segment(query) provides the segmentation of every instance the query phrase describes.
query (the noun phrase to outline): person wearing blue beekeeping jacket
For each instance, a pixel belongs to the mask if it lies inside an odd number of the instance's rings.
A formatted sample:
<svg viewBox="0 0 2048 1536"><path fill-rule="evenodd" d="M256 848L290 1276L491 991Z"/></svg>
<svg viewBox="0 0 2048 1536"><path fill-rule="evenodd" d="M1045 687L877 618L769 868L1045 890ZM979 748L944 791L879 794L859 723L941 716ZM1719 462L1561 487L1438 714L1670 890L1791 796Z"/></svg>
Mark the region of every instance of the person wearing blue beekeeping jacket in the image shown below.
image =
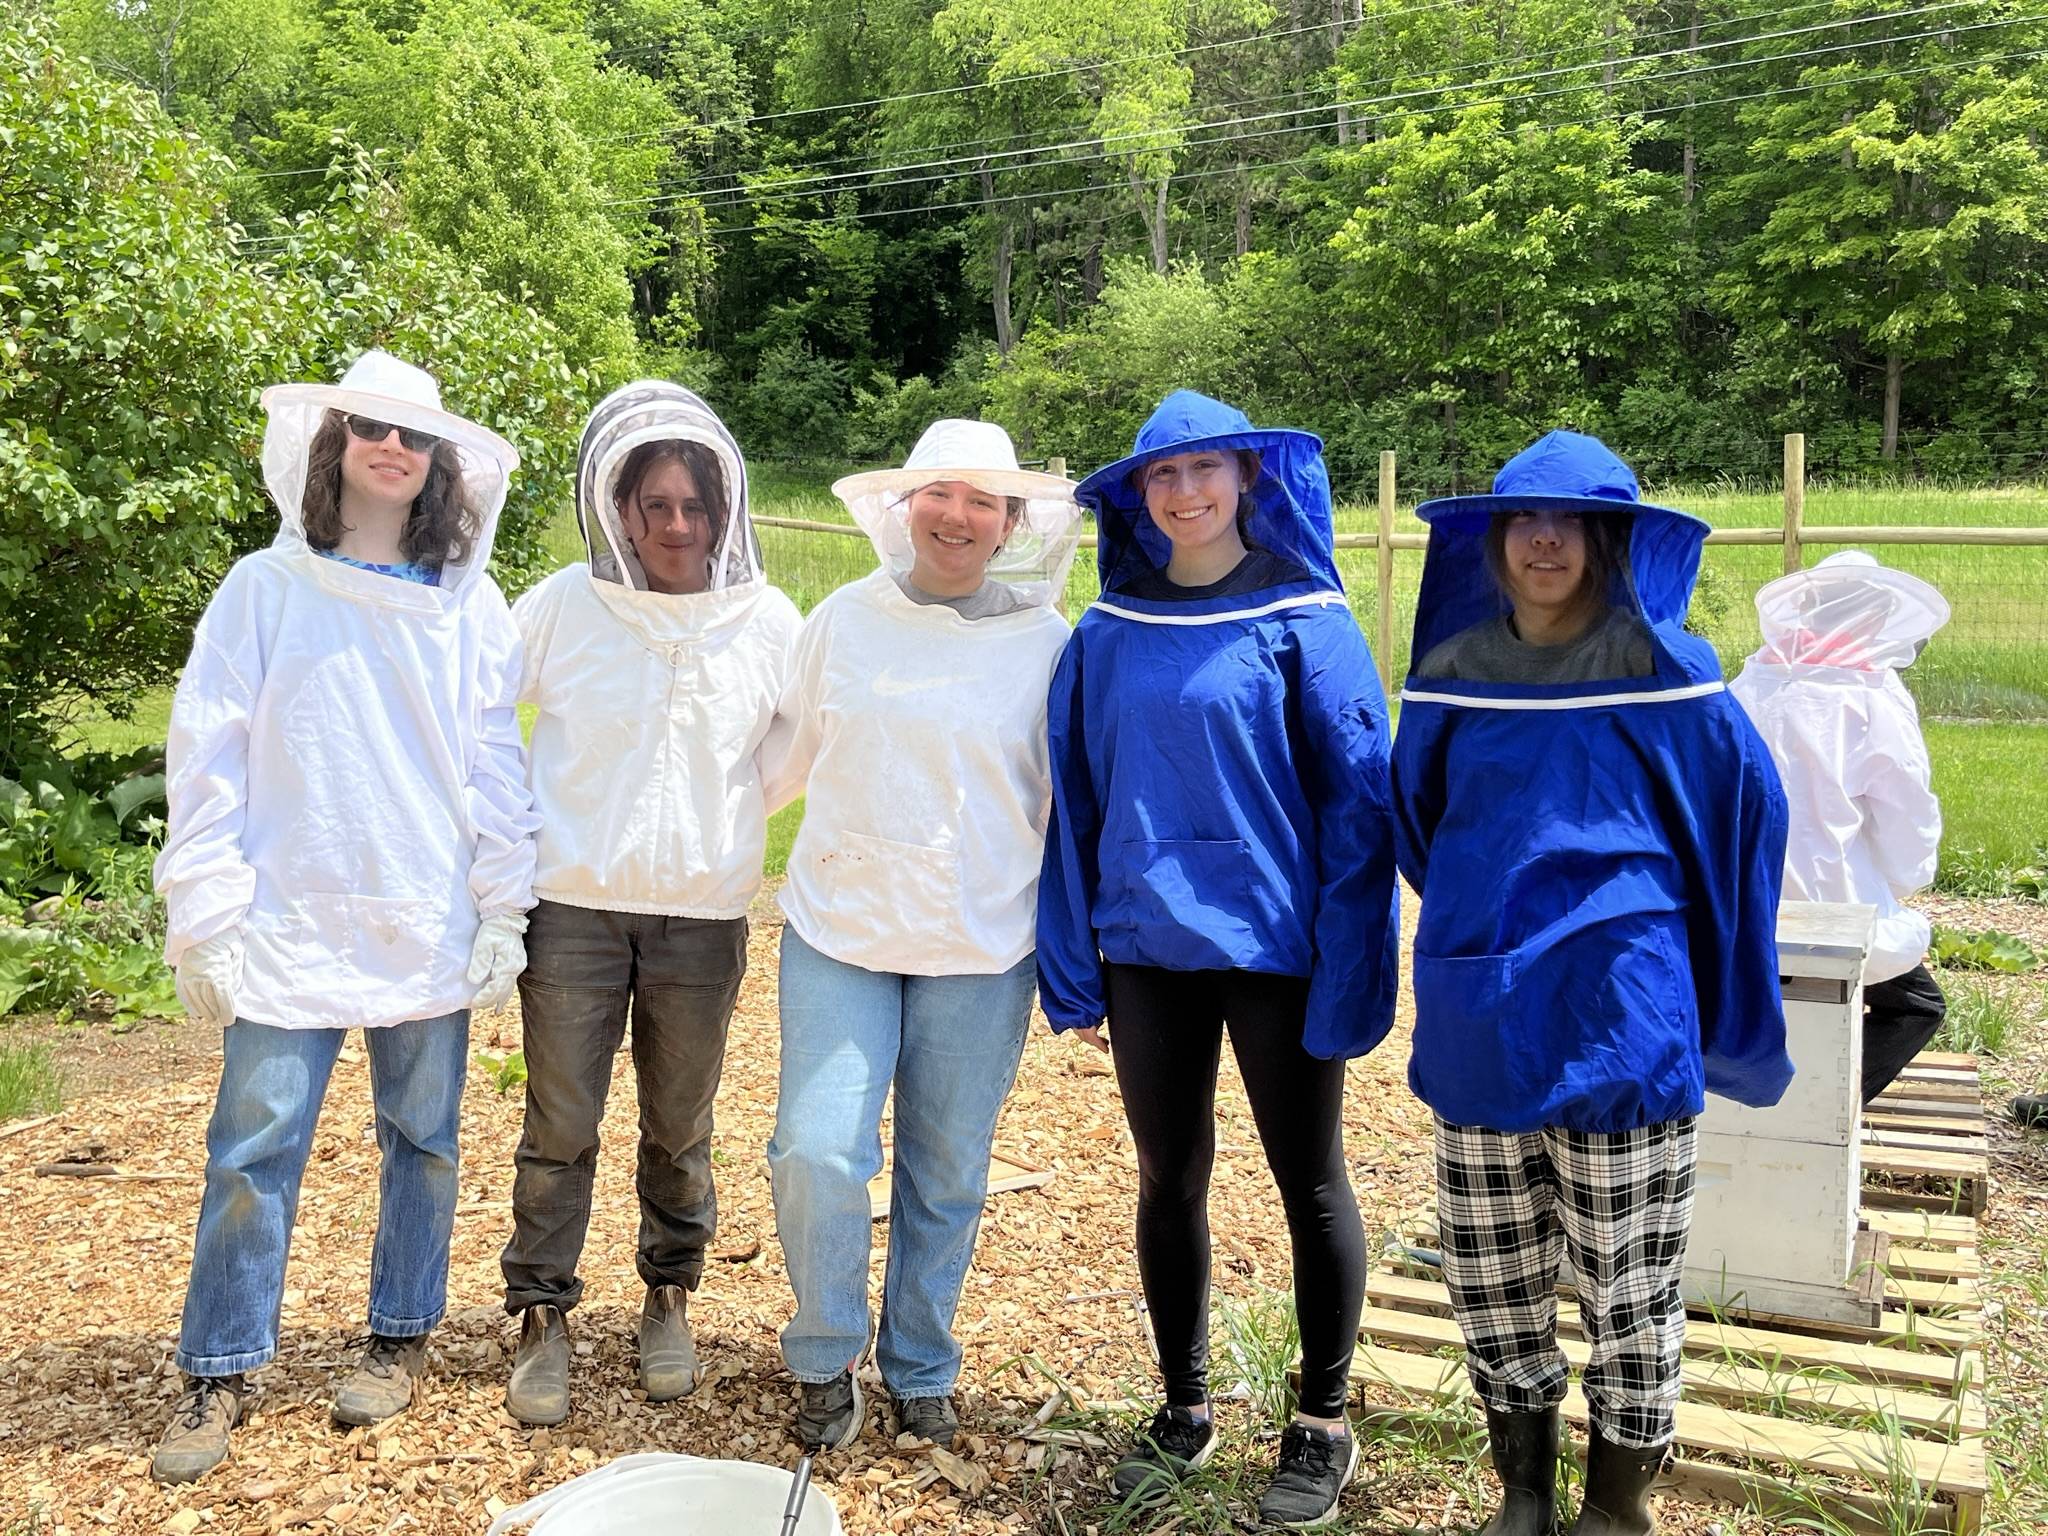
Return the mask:
<svg viewBox="0 0 2048 1536"><path fill-rule="evenodd" d="M1049 1023L1110 1051L1139 1158L1137 1255L1164 1378L1166 1403L1111 1475L1118 1496L1134 1505L1160 1499L1216 1446L1207 1393L1208 1187L1214 1154L1214 1090L1226 1028L1289 1223L1303 1358L1299 1414L1282 1435L1278 1471L1259 1512L1269 1526L1327 1521L1357 1460L1342 1408L1364 1291L1365 1245L1342 1151L1344 1060L1368 1052L1389 1031L1399 968L1387 716L1372 657L1344 598L1333 557L1329 488L1318 439L1301 431L1256 429L1241 411L1187 390L1168 396L1140 432L1132 455L1089 476L1076 495L1099 516L1102 597L1079 621L1054 677L1049 715L1054 811L1039 890L1039 992Z"/></svg>
<svg viewBox="0 0 2048 1536"><path fill-rule="evenodd" d="M1554 1279L1569 1252L1591 1357L1583 1377L1592 1429L1578 1536L1649 1532L1649 1488L1672 1440L1684 1322L1681 1277L1692 1203L1697 1117L1709 1090L1758 1106L1777 1102L1790 1079L1774 934L1787 831L1786 801L1765 746L1724 687L1713 649L1682 628L1707 526L1689 514L1641 503L1633 472L1594 438L1554 431L1507 463L1488 494L1435 500L1417 509L1431 530L1393 764L1401 871L1423 900L1413 962L1416 1016L1410 1084L1437 1116L1437 1187L1445 1273L1506 1496L1486 1536L1547 1536L1553 1525L1558 1416L1568 1370L1555 1338Z"/></svg>

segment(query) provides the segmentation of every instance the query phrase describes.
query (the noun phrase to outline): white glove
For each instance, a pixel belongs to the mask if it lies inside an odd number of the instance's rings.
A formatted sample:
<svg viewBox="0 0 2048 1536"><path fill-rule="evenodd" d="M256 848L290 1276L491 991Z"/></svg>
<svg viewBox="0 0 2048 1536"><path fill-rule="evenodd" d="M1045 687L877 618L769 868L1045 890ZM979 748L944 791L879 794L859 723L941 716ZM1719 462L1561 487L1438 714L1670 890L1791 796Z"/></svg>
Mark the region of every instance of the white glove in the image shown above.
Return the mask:
<svg viewBox="0 0 2048 1536"><path fill-rule="evenodd" d="M512 996L516 980L528 963L522 937L529 923L525 914L513 912L483 918L478 928L467 973L467 982L478 988L471 1005L474 1010L487 1011L502 1007Z"/></svg>
<svg viewBox="0 0 2048 1536"><path fill-rule="evenodd" d="M244 967L244 947L237 929L230 929L192 945L185 951L175 971L175 993L189 1016L202 1023L223 1029L235 1021L236 998Z"/></svg>

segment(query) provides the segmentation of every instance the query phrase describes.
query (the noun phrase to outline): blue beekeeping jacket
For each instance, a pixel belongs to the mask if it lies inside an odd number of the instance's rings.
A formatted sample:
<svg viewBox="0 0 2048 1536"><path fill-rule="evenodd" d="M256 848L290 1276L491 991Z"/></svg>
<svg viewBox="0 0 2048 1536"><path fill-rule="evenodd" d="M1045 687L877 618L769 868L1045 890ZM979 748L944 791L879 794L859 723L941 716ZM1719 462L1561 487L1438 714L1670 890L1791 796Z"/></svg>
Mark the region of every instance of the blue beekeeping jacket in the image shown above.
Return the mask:
<svg viewBox="0 0 2048 1536"><path fill-rule="evenodd" d="M1371 655L1342 594L1332 550L1329 490L1319 442L1308 433L1254 430L1240 411L1185 390L1169 397L1140 433L1134 454L1088 478L1078 498L1098 514L1102 598L1080 618L1053 678L1050 706L1053 808L1039 893L1038 961L1041 1002L1055 1030L1096 1025L1106 1016L1101 960L1179 970L1235 969L1309 978L1304 1048L1324 1060L1364 1054L1388 1033L1399 971L1387 713ZM1150 457L1205 448L1259 450L1263 469L1249 495L1249 540L1308 574L1250 595L1147 602L1122 590L1167 562L1170 547L1145 510L1128 472Z"/></svg>
<svg viewBox="0 0 2048 1536"><path fill-rule="evenodd" d="M1416 1094L1450 1122L1521 1133L1549 1126L1612 1133L1700 1112L1707 1090L1753 1105L1775 1104L1791 1079L1774 939L1788 815L1767 749L1724 687L1712 647L1682 629L1707 526L1687 514L1631 502L1630 577L1609 595L1616 604L1637 603L1653 640L1655 674L1606 682L1531 686L1408 678L1393 765L1401 872L1423 898L1414 958L1415 1034L1409 1081ZM1472 497L1424 506L1432 528L1413 640L1413 657L1504 610L1482 554L1492 498Z"/></svg>

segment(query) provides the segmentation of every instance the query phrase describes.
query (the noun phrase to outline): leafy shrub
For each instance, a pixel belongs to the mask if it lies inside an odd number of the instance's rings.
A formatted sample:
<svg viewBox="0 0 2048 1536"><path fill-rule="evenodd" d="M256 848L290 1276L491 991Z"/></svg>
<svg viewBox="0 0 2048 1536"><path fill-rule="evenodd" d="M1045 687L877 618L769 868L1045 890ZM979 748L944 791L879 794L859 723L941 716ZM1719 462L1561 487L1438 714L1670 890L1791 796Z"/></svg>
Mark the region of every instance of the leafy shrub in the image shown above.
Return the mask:
<svg viewBox="0 0 2048 1536"><path fill-rule="evenodd" d="M2031 972L2041 966L2042 958L2026 941L2014 935L1993 929L1973 933L1937 925L1933 931L1931 955L1935 965L1965 969L1985 969L2014 974Z"/></svg>
<svg viewBox="0 0 2048 1536"><path fill-rule="evenodd" d="M59 1011L93 997L111 1004L116 1028L179 1011L171 973L162 960L163 919L151 888L151 865L164 825L164 783L160 750L118 757L90 754L67 760L43 749L23 754L0 779L0 1013Z"/></svg>

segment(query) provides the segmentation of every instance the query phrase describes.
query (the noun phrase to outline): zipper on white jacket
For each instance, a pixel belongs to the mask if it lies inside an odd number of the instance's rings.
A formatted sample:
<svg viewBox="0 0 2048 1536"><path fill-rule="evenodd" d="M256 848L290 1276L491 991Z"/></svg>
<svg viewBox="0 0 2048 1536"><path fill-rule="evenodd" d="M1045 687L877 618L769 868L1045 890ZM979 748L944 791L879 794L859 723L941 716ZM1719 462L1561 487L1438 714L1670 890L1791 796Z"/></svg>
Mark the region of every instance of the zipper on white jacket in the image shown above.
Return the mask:
<svg viewBox="0 0 2048 1536"><path fill-rule="evenodd" d="M1150 624L1188 626L1251 619L1298 607L1324 607L1344 604L1345 600L1341 593L1326 590L1280 599L1252 608L1197 615L1174 614L1166 615L1143 613L1100 600L1091 604L1091 608L1119 617Z"/></svg>

